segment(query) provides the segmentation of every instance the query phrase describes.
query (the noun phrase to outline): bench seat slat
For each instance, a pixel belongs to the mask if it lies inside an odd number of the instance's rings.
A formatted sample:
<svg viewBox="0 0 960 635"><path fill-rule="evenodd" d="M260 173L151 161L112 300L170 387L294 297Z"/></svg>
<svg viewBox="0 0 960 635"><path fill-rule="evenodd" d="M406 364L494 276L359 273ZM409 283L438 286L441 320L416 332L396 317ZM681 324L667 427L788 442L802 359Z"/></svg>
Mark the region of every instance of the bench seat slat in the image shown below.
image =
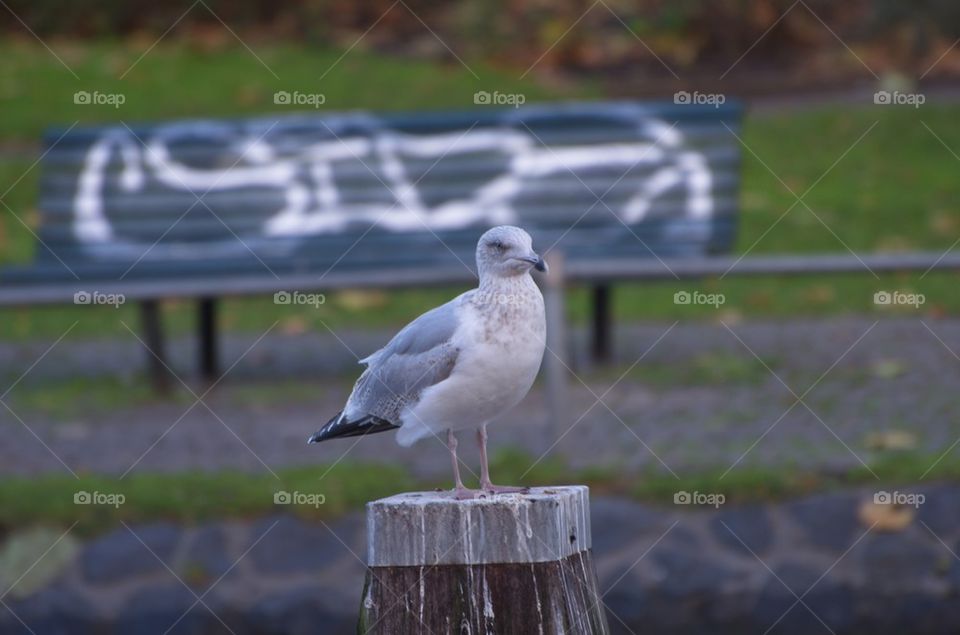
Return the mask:
<svg viewBox="0 0 960 635"><path fill-rule="evenodd" d="M61 260L85 281L189 279L198 276L322 274L334 266L339 274L472 266L476 236L492 224L511 222L528 228L541 249L554 244L573 263L604 259L701 256L729 251L735 238L740 180L740 107L604 102L538 105L443 113L329 113L240 119L165 122L132 126L111 125L48 131L40 181L39 244L32 264L0 271L0 285L26 285L74 279Z"/></svg>

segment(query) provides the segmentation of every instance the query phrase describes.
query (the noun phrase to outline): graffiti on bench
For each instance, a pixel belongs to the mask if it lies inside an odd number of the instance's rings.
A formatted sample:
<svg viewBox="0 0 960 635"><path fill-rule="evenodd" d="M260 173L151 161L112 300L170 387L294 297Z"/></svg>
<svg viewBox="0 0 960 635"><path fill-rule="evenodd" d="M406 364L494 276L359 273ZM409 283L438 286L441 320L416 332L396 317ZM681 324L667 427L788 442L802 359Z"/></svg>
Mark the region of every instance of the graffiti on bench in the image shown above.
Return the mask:
<svg viewBox="0 0 960 635"><path fill-rule="evenodd" d="M106 206L110 196L137 194L182 196L167 214L171 224L194 207L206 208L204 197L212 193L237 191L239 205L252 192L271 193L276 207L261 210L253 238L293 237L339 233L358 223L395 232L456 229L478 224L524 223L516 202L523 196L554 192L559 179L598 200L576 211L567 223L595 208L601 213L613 213L628 226L644 221L657 199L668 196L679 202L673 214L690 219L706 220L713 214L712 175L706 156L689 144L680 130L654 118L634 119L605 141L576 140L576 122L551 141L518 124L420 135L392 129L372 116L341 121L313 119L282 123L253 122L246 126L208 121L165 125L152 129L141 138L125 127L106 130L86 149L73 201L75 239L84 244L129 242L114 226ZM617 186L631 189L611 204L606 195ZM586 182L603 171L600 187L590 188ZM643 178L626 178L633 170L643 170Z"/></svg>

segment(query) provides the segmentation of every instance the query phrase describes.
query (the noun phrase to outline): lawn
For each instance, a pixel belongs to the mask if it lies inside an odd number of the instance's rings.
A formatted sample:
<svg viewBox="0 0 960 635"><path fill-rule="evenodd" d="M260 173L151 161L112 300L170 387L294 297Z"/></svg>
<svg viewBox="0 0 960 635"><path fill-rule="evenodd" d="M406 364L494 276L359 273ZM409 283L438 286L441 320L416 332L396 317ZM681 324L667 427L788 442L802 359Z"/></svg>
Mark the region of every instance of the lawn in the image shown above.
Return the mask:
<svg viewBox="0 0 960 635"><path fill-rule="evenodd" d="M207 472L167 474L137 473L123 479L82 474L78 480L66 474L28 478L6 478L0 481L0 537L7 530L38 525L75 527L77 534L93 535L117 526L121 521L139 523L162 520L190 523L229 518L250 518L287 511L309 518L331 518L361 507L365 502L401 491L414 491L433 488L437 483L416 482L403 468L381 464L359 464L346 461L332 465L278 470L276 476L235 472ZM727 503L756 503L852 486L888 489L910 484L934 462L936 457L892 452L871 464L878 481L864 468L829 474L770 468L742 468L721 480L719 472L684 473L677 478L657 471L629 472L610 466L573 472L557 459L547 459L534 464L534 458L520 451L501 451L491 458L491 469L505 482L522 482L531 486L573 482L589 485L595 496L617 495L661 507L671 506L674 494L681 491L723 494ZM960 471L955 463L941 461L929 473L924 482L957 481ZM295 504L284 503L276 494L298 494ZM75 497L87 494L93 503L78 504Z"/></svg>

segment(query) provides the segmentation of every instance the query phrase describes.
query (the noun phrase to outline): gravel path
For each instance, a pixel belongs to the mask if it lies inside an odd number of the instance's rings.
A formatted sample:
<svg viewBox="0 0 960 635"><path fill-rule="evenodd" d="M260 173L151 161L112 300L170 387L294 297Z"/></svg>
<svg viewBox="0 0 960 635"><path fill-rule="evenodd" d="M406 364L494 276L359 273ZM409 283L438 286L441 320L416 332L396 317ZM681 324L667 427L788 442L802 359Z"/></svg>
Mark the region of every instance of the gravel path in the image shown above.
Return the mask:
<svg viewBox="0 0 960 635"><path fill-rule="evenodd" d="M539 383L523 403L491 429L493 447L519 447L536 456L546 452L578 466L617 465L627 469L652 467L680 475L694 470L786 465L838 471L872 461L877 444L890 437L929 454L944 454L960 437L959 360L947 347L960 352L960 320L868 319L854 318L726 325L713 323L649 324L620 327L616 332L617 362L612 368L591 369L580 359L570 383L566 422L549 422L543 388ZM326 333L295 335L272 332L257 343L257 334L230 335L224 343L225 369L236 364L220 384L193 408L188 393L169 401L150 400L116 408L50 414L35 405L45 386L60 386L77 375L127 375L138 370L144 358L135 340L99 342L65 340L51 350L3 399L14 411L0 408L0 473L21 475L64 471L113 473L233 468L254 471L337 461L342 456L358 461L398 461L423 476L447 477L448 461L438 439L409 450L395 446L391 433L307 447L305 438L339 408L357 371L353 353L363 356L384 342L389 333ZM4 391L51 345L45 343L0 344L0 367L8 370ZM176 341L172 348L173 365L187 375L192 361L192 341ZM651 349L623 380L610 388L624 370ZM464 438L465 458L477 461L470 440ZM573 348L583 350L584 333L577 332Z"/></svg>

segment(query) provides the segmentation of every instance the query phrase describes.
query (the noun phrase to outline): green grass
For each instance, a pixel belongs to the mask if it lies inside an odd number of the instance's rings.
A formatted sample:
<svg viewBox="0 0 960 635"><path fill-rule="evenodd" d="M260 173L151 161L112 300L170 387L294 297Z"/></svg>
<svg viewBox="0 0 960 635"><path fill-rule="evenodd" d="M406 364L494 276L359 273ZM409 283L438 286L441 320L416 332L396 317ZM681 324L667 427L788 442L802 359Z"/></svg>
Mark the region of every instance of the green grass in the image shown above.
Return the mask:
<svg viewBox="0 0 960 635"><path fill-rule="evenodd" d="M0 43L0 53L6 61L0 76L0 99L5 104L0 124L0 192L13 188L1 198L24 223L0 206L0 264L30 261L38 246L26 226L34 223L39 171L29 169L39 154L40 137L47 128L123 121L127 123L178 118L249 116L309 110L308 106L284 106L273 103L277 91L324 95L323 112L362 109L377 111L462 109L474 108L473 93L482 90L524 94L528 102L559 98L573 93L518 79L518 74L490 68L482 63L470 62L470 70L457 63L442 65L372 54L356 49L340 59L344 51L273 45L256 47L255 55L237 43L210 51L170 38L139 59L151 42L54 42L51 46L80 79L74 78L45 47L31 41L11 40ZM126 102L118 106L73 103L76 91L122 94ZM579 95L593 95L592 89L580 87Z"/></svg>
<svg viewBox="0 0 960 635"><path fill-rule="evenodd" d="M206 391L205 385L198 382L187 387L175 381L167 394L159 395L145 375L121 375L100 374L33 381L29 377L15 385L4 400L16 411L57 421L74 421L81 418L93 419L107 414L125 411L136 417L136 409L158 405L180 404L187 407ZM342 376L274 377L267 379L242 379L220 385L206 397L206 401L229 403L234 407L267 409L274 406L297 404L305 405L314 404L329 391L341 396L347 393L361 370L358 365L356 370L346 371ZM10 386L18 379L10 375L0 379L0 386Z"/></svg>
<svg viewBox="0 0 960 635"><path fill-rule="evenodd" d="M342 462L333 466L284 470L278 473L280 481L269 474L256 475L236 472L157 474L136 474L124 479L85 475L78 479L60 476L47 476L25 479L16 478L4 479L0 487L0 527L8 528L42 524L70 525L76 521L79 533L91 534L116 525L121 521L138 522L165 520L192 523L210 519L255 517L275 511L291 510L300 515L327 518L361 507L366 501L411 488L415 485L403 468L378 465L359 465ZM297 492L308 495L317 494L324 496L323 503L315 507L308 504L294 505L277 505L273 500L277 492ZM75 504L74 497L79 492L123 497L122 504Z"/></svg>
<svg viewBox="0 0 960 635"><path fill-rule="evenodd" d="M455 61L445 65L365 52L361 46L349 51L277 44L252 45L252 52L235 42L208 49L170 36L144 55L151 41L51 42L51 47L80 79L76 78L39 44L29 40L6 40L0 48L5 58L0 95L4 102L4 116L0 124L0 140L33 144L50 124L126 122L183 117L224 117L310 110L311 106L287 106L274 104L274 94L279 91L321 94L326 98L321 108L325 112L355 109L387 110L474 108L474 93L481 90L523 94L528 103L561 96L570 92L519 79L520 72L495 69L479 61L468 60L469 69ZM106 104L74 104L74 94L78 91L125 95L125 102L118 107ZM581 94L594 92L591 88L580 87Z"/></svg>
<svg viewBox="0 0 960 635"><path fill-rule="evenodd" d="M12 407L21 411L41 414L57 420L70 420L80 416L114 411L162 401L189 404L190 394L184 390L177 390L170 395L163 397L159 396L144 377L112 375L92 377L73 377L68 380L49 380L42 383L21 383L10 393L8 400ZM16 381L15 377L5 381L3 385L9 385Z"/></svg>
<svg viewBox="0 0 960 635"><path fill-rule="evenodd" d="M879 281L867 273L858 275L739 279L731 277L722 281L626 283L615 286L613 308L616 322L648 320L722 320L731 324L742 318L788 318L836 315L871 315L878 319L889 317L931 317L960 312L960 295L956 294L957 274L934 271L921 280L919 275L881 275ZM467 287L405 289L376 295L375 305L361 307L339 302L337 293L328 294L328 302L318 308L273 304L271 297L226 298L221 308L224 329L259 335L275 324L276 331L295 333L307 330L327 334L328 329L390 327L404 324L431 307L451 299ZM0 309L0 340L56 339L70 329L70 338L134 338L133 332L141 336L138 308L132 302L118 308L68 305L6 308ZM171 335L191 333L195 326L195 308L186 301L164 302L164 322ZM897 290L923 293L928 301L918 309L907 307L877 307L873 302L873 294L881 290ZM672 296L680 289L700 289L725 295L726 303L718 309L708 306L676 306ZM587 289L573 288L568 295L567 312L572 324L586 324L590 309Z"/></svg>
<svg viewBox="0 0 960 635"><path fill-rule="evenodd" d="M610 381L623 377L624 381L640 382L659 388L668 388L682 386L756 385L771 378L770 369L778 373L779 361L774 359L765 359L761 361L742 355L735 355L719 352L711 352L698 355L688 362L667 364L646 362L629 367L606 367L599 369L594 373L598 378Z"/></svg>
<svg viewBox="0 0 960 635"><path fill-rule="evenodd" d="M78 535L98 534L123 522L133 523L163 520L190 523L229 518L241 519L288 511L307 518L325 519L361 509L365 502L397 492L450 486L446 481L417 481L403 468L378 464L359 464L346 461L335 465L281 470L277 481L273 476L235 472L159 474L141 473L122 480L104 476L46 476L0 480L0 532L38 525L70 526L75 522ZM571 471L560 458L548 458L530 469L534 458L520 451L500 451L492 458L491 469L500 482L533 485L588 484L596 495L619 495L653 505L670 506L677 491L720 493L732 504L772 501L851 486L875 486L879 489L917 482L938 457L916 454L890 452L878 455L870 464L879 481L863 467L832 475L793 469L752 467L739 468L724 476L721 470L679 474L680 479L659 471L629 472L614 466ZM960 481L960 467L955 461L943 460L925 477L923 482ZM280 491L323 495L323 504L277 505L273 497ZM122 505L76 505L73 499L78 492L124 496Z"/></svg>

